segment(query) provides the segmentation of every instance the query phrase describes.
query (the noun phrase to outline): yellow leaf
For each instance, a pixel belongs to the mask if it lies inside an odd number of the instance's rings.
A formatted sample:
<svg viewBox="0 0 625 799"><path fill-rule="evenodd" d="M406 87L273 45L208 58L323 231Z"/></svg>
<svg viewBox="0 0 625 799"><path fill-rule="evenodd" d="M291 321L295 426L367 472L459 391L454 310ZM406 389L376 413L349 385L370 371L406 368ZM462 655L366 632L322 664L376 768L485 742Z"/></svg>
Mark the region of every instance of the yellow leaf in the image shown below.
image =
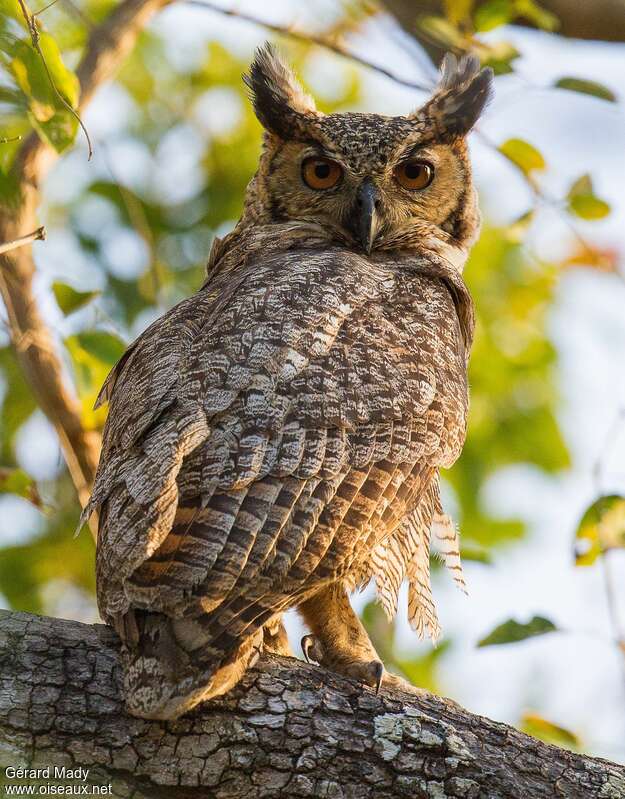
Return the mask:
<svg viewBox="0 0 625 799"><path fill-rule="evenodd" d="M594 269L601 272L610 273L618 272L619 254L617 250L609 248L600 248L584 244L574 250L570 255L561 262L560 266L564 268L575 267L585 267Z"/></svg>
<svg viewBox="0 0 625 799"><path fill-rule="evenodd" d="M428 38L449 48L465 49L467 42L465 38L459 30L446 19L442 17L432 16L423 16L418 21L418 26Z"/></svg>
<svg viewBox="0 0 625 799"><path fill-rule="evenodd" d="M580 566L593 564L599 555L610 549L619 548L625 548L625 497L618 495L601 496L585 511L578 525L575 542L575 563Z"/></svg>
<svg viewBox="0 0 625 799"><path fill-rule="evenodd" d="M444 0L444 7L445 15L452 24L456 25L469 19L474 5L474 0Z"/></svg>
<svg viewBox="0 0 625 799"><path fill-rule="evenodd" d="M570 199L569 204L569 209L576 215L586 220L595 220L604 218L610 214L611 209L608 203L592 194L577 194Z"/></svg>
<svg viewBox="0 0 625 799"><path fill-rule="evenodd" d="M546 168L546 163L541 153L532 145L524 140L516 138L510 138L498 147L499 151L509 160L513 163L527 175L534 170L542 170Z"/></svg>
<svg viewBox="0 0 625 799"><path fill-rule="evenodd" d="M568 730L545 719L537 713L533 712L525 712L522 717L520 726L521 730L527 734L549 743L570 749L577 750L581 748L581 743L577 735Z"/></svg>

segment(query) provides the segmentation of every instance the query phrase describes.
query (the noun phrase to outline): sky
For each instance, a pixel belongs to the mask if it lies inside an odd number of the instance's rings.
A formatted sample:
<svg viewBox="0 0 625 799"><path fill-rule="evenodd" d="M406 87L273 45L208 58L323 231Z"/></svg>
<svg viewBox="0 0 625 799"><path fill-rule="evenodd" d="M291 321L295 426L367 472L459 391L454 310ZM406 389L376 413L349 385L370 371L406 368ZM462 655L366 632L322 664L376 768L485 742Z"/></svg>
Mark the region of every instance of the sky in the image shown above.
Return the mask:
<svg viewBox="0 0 625 799"><path fill-rule="evenodd" d="M502 721L517 722L522 711L538 707L543 716L580 734L587 750L625 763L625 683L623 661L613 643L601 567L574 568L572 540L579 516L598 492L592 466L603 457L601 490L625 492L625 423L614 426L619 409L625 407L625 278L573 269L560 281L549 324L559 355L560 419L574 463L568 472L549 477L530 467L515 467L499 473L483 489L494 513L526 519L529 531L524 540L497 551L491 567L469 562L465 567L470 596L461 595L442 571L435 576L434 590L444 631L454 639L453 647L441 660L443 690L470 710ZM577 225L589 240L625 254L625 159L622 152L625 139L625 45L569 42L534 32L506 28L496 35L514 42L523 54L517 65L519 75L497 79L497 95L478 128L488 139L499 143L512 136L524 138L539 148L549 164L541 184L550 195L563 196L571 182L585 171L593 174L596 192L611 204L613 212L605 221ZM168 8L151 24L156 31L167 32L169 55L181 68L203 58L207 41L218 39L246 60L267 35L253 25L179 3ZM120 138L109 153L121 181L138 186L149 179L172 198L180 191L192 191L193 172L200 152L194 137L173 138L161 155L167 169L145 163L145 155ZM526 212L532 201L525 183L508 164L474 135L471 144L477 185L486 218L501 224ZM346 41L347 48L419 83L433 79L419 52L390 19L380 19ZM47 315L61 331L66 324L46 294L54 278L92 283L100 274L52 219L46 244L34 246L41 272L38 293ZM49 478L59 467L59 450L45 418L36 414L20 436L19 456L23 466L39 479ZM312 31L336 11L332 1L298 2L237 2L236 9ZM389 114L402 114L423 102L424 93L402 87L371 70L360 69L365 88L362 109ZM510 616L524 621L534 615L548 616L564 631L516 645L476 649L475 642ZM93 137L106 141L123 129L129 109L124 94L112 85L100 91L84 118ZM531 230L531 245L541 256L558 258L570 248L571 234L559 211L547 207L537 215ZM67 202L87 178L82 144L56 167L45 188L48 202ZM306 76L316 93L330 97L343 77L343 58L319 50L307 65ZM0 500L0 528L18 542L37 531L37 513L16 498ZM547 87L564 74L600 80L622 98L615 104ZM136 237L112 241L109 256L121 276L139 273L147 257ZM55 615L89 618L94 612L77 593L52 584L49 598ZM217 93L200 113L200 127L227 126L237 119L231 98ZM407 652L426 651L430 643L418 643L406 620L405 596L399 612L398 645ZM612 553L611 564L618 589L618 609L625 625L625 553ZM294 641L302 635L302 627L292 614L288 625ZM353 599L358 608L373 596L370 590ZM84 208L84 214L102 213L101 207ZM95 168L106 174L106 165L96 159Z"/></svg>

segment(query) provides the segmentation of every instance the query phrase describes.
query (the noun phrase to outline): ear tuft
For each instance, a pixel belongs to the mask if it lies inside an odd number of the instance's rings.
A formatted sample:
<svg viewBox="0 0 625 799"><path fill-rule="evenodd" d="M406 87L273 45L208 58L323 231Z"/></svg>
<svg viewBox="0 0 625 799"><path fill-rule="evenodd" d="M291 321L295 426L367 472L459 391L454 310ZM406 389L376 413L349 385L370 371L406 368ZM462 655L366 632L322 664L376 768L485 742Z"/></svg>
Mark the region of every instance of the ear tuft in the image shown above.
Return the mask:
<svg viewBox="0 0 625 799"><path fill-rule="evenodd" d="M243 76L244 83L249 87L255 112L262 125L269 131L286 140L300 138L306 118L317 114L313 98L307 94L291 70L282 60L276 50L269 42L257 50L248 75Z"/></svg>
<svg viewBox="0 0 625 799"><path fill-rule="evenodd" d="M418 117L427 118L435 125L440 135L452 137L466 135L476 123L492 96L493 88L493 71L489 68L480 69L479 59L475 55L466 54L459 60L451 53L447 53L441 65L441 77L434 95L417 113Z"/></svg>

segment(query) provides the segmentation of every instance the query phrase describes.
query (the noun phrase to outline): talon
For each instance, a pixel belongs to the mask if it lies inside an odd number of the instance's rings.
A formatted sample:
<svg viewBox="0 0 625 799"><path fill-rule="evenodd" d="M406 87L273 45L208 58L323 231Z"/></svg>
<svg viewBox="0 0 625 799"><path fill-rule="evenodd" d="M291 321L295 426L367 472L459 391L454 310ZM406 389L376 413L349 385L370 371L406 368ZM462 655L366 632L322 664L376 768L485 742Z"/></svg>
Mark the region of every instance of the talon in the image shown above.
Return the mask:
<svg viewBox="0 0 625 799"><path fill-rule="evenodd" d="M301 646L305 659L307 663L311 663L310 653L313 648L314 644L314 637L311 635L304 635L301 640Z"/></svg>
<svg viewBox="0 0 625 799"><path fill-rule="evenodd" d="M382 663L378 661L375 665L374 669L375 677L376 677L375 690L376 695L379 695L384 675L384 667Z"/></svg>

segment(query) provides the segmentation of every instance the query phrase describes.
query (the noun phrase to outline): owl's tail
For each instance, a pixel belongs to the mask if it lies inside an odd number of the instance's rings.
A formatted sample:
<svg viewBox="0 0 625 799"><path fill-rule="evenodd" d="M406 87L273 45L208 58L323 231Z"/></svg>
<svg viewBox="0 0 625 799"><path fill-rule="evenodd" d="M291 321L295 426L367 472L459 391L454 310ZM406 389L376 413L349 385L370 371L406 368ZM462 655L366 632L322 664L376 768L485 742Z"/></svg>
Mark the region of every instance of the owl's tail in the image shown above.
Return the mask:
<svg viewBox="0 0 625 799"><path fill-rule="evenodd" d="M116 626L122 638L123 694L128 712L135 717L158 720L172 720L189 711L199 703L223 694L236 685L246 670L254 664L262 651L263 629L259 629L229 652L216 651L207 640L202 627L202 619L175 619L160 613L130 610Z"/></svg>

